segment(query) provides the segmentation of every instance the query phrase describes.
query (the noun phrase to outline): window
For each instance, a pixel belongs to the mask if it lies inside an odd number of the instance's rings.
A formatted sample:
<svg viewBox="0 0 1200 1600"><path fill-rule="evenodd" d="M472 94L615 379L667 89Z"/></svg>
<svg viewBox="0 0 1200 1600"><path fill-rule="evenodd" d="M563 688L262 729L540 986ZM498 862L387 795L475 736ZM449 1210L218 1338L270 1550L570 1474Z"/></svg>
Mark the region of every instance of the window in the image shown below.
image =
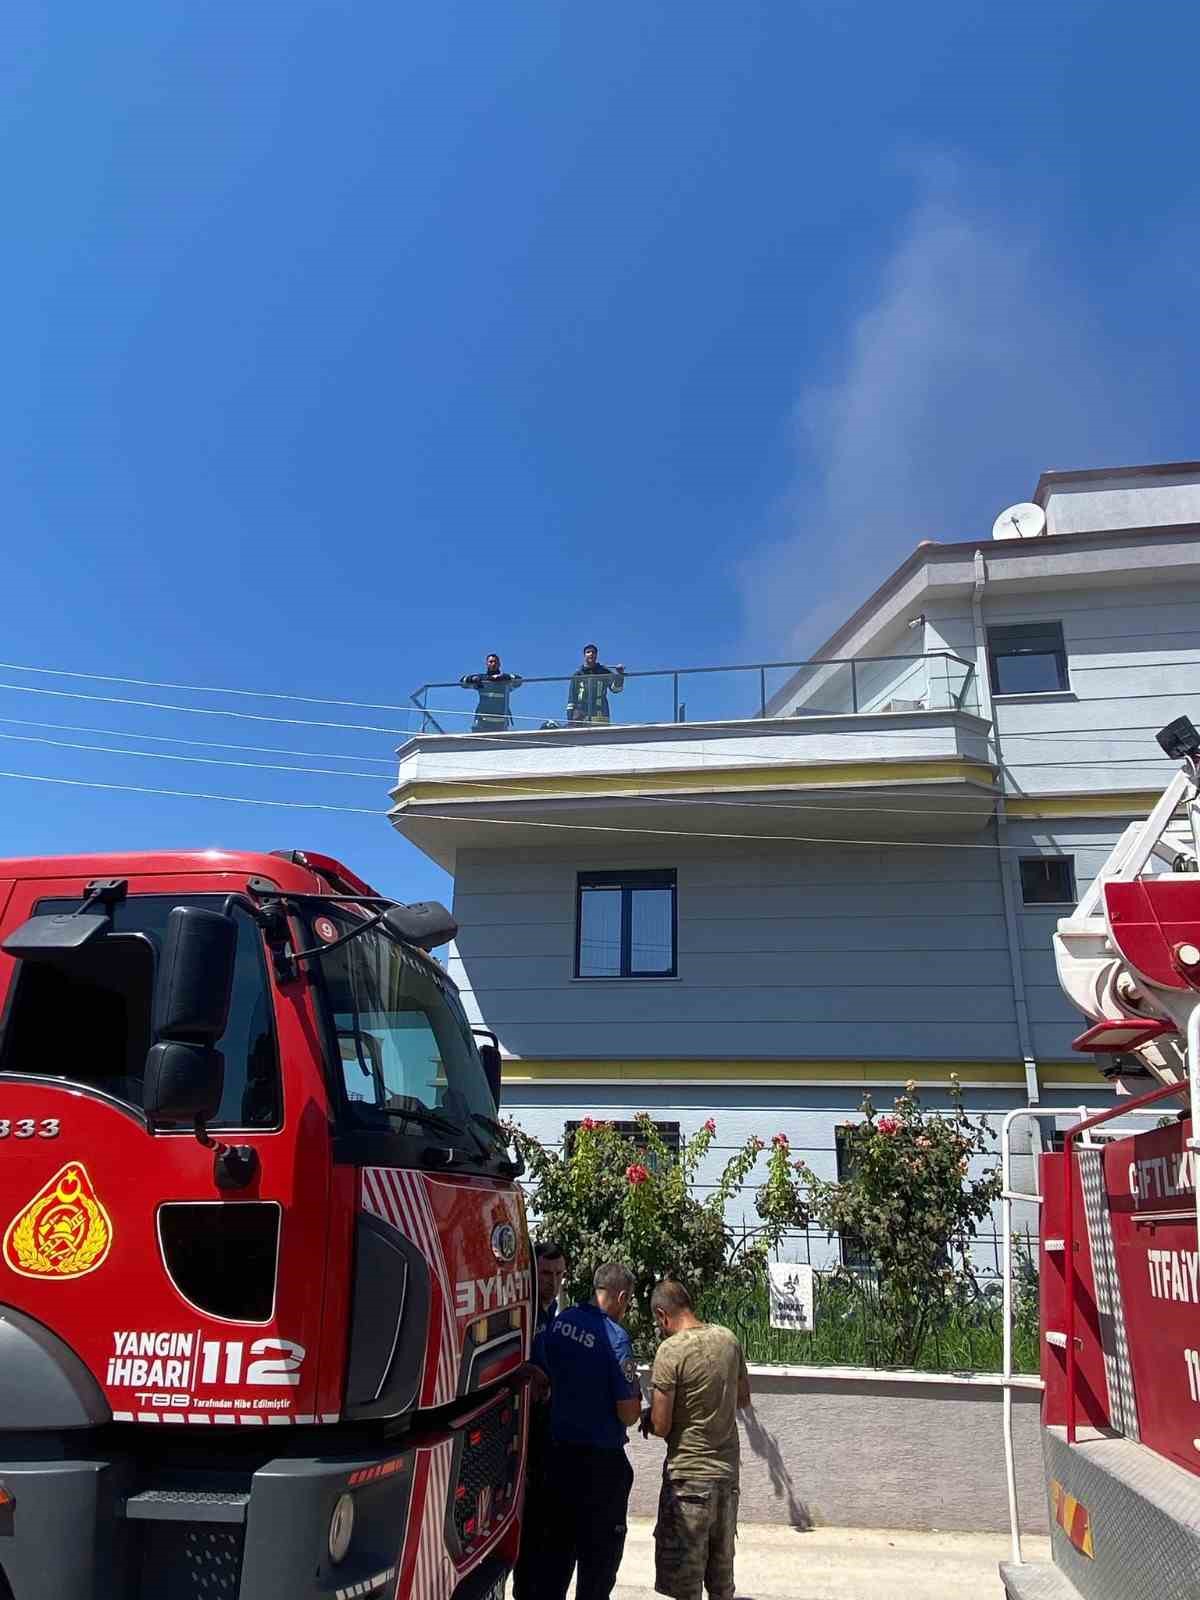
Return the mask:
<svg viewBox="0 0 1200 1600"><path fill-rule="evenodd" d="M1063 691L1069 688L1066 653L1061 622L989 627L987 633L990 680L993 694L1000 695Z"/></svg>
<svg viewBox="0 0 1200 1600"><path fill-rule="evenodd" d="M54 961L20 962L0 1043L0 1071L41 1074L89 1085L141 1108L145 1058L151 1042L151 1017L156 961L171 909L182 904L222 906L224 897L133 895L114 905L111 931ZM225 1058L221 1106L210 1128L277 1127L280 1114L280 1086L271 1004L261 937L252 920L240 908L234 912L239 931L228 1029L215 1046ZM79 908L78 898L39 901L36 915L71 912Z"/></svg>
<svg viewBox="0 0 1200 1600"><path fill-rule="evenodd" d="M644 1154L649 1170L657 1170L658 1158L655 1152L648 1150L643 1136L642 1127L639 1123L618 1121L610 1124L617 1133L635 1145ZM659 1138L674 1158L678 1158L681 1146L680 1124L676 1122L656 1122L652 1125ZM564 1130L564 1153L569 1155L574 1135L581 1126L579 1120L566 1123Z"/></svg>
<svg viewBox="0 0 1200 1600"><path fill-rule="evenodd" d="M1020 859L1020 867L1023 902L1027 905L1050 904L1075 904L1077 896L1076 892L1073 856L1042 856Z"/></svg>
<svg viewBox="0 0 1200 1600"><path fill-rule="evenodd" d="M676 975L676 872L672 870L581 873L578 878L576 976L588 978L621 977L667 977Z"/></svg>
<svg viewBox="0 0 1200 1600"><path fill-rule="evenodd" d="M495 1108L461 1004L440 981L434 967L379 930L372 929L322 955L320 962L324 1000L336 1038L346 1097L358 1122L388 1125L389 1113L434 1112L466 1130L476 1116L490 1117ZM320 923L332 922L338 933L348 932L362 919L348 909L321 907ZM320 936L314 926L313 943L319 947Z"/></svg>
<svg viewBox="0 0 1200 1600"><path fill-rule="evenodd" d="M844 1231L838 1236L842 1265L853 1270L870 1270L873 1263L861 1240L854 1234ZM853 1146L843 1130L835 1129L835 1146L838 1182L847 1182L854 1174Z"/></svg>

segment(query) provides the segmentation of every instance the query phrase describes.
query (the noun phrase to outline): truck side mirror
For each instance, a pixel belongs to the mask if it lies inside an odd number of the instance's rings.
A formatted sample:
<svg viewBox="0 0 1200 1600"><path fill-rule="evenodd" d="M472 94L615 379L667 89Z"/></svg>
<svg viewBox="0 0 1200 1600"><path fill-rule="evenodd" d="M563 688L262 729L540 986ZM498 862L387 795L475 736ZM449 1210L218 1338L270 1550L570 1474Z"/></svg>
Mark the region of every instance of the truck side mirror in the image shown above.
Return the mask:
<svg viewBox="0 0 1200 1600"><path fill-rule="evenodd" d="M222 1053L205 1044L169 1040L155 1043L147 1054L143 1087L143 1106L152 1122L205 1123L217 1114L222 1097L224 1065Z"/></svg>
<svg viewBox="0 0 1200 1600"><path fill-rule="evenodd" d="M213 1045L226 1030L230 1008L238 932L233 918L221 912L193 906L177 906L169 913L155 988L153 1026L156 1039L177 1040Z"/></svg>
<svg viewBox="0 0 1200 1600"><path fill-rule="evenodd" d="M498 1110L501 1103L501 1090L502 1070L501 1055L497 1046L489 1043L478 1044L478 1054L495 1104Z"/></svg>
<svg viewBox="0 0 1200 1600"><path fill-rule="evenodd" d="M222 1096L224 1059L214 1046L227 1027L232 995L238 931L231 915L196 906L177 906L169 913L155 988L153 1014L154 1043L148 1053L143 1084L143 1106L153 1121L192 1121L202 1124L216 1114Z"/></svg>
<svg viewBox="0 0 1200 1600"><path fill-rule="evenodd" d="M407 905L395 905L385 910L382 920L390 931L401 940L425 951L429 951L454 939L459 927L451 913L438 902L421 902Z"/></svg>

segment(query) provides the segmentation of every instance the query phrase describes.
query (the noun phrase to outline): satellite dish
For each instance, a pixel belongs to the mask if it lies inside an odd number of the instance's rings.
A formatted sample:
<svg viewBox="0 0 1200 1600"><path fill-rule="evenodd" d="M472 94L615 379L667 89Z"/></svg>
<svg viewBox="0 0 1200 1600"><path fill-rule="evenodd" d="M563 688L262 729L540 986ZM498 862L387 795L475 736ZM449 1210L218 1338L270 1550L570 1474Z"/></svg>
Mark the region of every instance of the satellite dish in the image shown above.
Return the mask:
<svg viewBox="0 0 1200 1600"><path fill-rule="evenodd" d="M1025 539L1039 537L1045 532L1046 522L1045 511L1035 503L1023 502L1009 507L998 516L993 524L992 537L997 540L1021 538Z"/></svg>

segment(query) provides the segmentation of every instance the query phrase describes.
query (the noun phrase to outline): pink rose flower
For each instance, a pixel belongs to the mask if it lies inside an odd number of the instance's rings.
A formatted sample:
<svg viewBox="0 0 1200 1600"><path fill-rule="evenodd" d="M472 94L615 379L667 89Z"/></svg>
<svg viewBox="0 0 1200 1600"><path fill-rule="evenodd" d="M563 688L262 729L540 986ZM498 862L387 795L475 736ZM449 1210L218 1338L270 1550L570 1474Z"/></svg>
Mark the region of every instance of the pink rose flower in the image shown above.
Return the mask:
<svg viewBox="0 0 1200 1600"><path fill-rule="evenodd" d="M625 1176L631 1186L637 1186L647 1181L650 1176L648 1169L643 1165L634 1163L627 1167Z"/></svg>
<svg viewBox="0 0 1200 1600"><path fill-rule="evenodd" d="M786 1150L790 1147L788 1137L781 1132L774 1135L771 1142L774 1147Z"/></svg>
<svg viewBox="0 0 1200 1600"><path fill-rule="evenodd" d="M704 1131L711 1135L716 1133L717 1126L714 1119L710 1118L703 1124Z"/></svg>
<svg viewBox="0 0 1200 1600"><path fill-rule="evenodd" d="M590 1116L582 1119L580 1126L585 1130L593 1130L596 1126L595 1120Z"/></svg>

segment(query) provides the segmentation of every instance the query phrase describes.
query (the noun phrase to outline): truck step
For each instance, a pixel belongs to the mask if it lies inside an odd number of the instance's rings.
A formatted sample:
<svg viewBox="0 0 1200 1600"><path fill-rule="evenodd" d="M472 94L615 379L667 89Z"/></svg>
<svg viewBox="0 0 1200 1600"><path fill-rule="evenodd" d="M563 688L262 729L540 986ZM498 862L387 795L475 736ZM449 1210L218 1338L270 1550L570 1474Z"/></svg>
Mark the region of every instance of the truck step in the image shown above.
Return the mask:
<svg viewBox="0 0 1200 1600"><path fill-rule="evenodd" d="M1000 1570L1007 1600L1079 1600L1079 1592L1058 1568L1046 1563L1034 1563L1018 1565L1002 1562Z"/></svg>
<svg viewBox="0 0 1200 1600"><path fill-rule="evenodd" d="M1051 1491L1051 1536L1053 1565L1068 1581L1067 1594L1087 1600L1195 1600L1200 1594L1200 1478L1126 1437L1086 1434L1074 1445L1068 1445L1062 1427L1043 1428L1043 1448L1047 1481Z"/></svg>
<svg viewBox="0 0 1200 1600"><path fill-rule="evenodd" d="M147 1490L131 1496L126 1501L125 1516L135 1520L227 1524L245 1523L249 1494L220 1490Z"/></svg>

